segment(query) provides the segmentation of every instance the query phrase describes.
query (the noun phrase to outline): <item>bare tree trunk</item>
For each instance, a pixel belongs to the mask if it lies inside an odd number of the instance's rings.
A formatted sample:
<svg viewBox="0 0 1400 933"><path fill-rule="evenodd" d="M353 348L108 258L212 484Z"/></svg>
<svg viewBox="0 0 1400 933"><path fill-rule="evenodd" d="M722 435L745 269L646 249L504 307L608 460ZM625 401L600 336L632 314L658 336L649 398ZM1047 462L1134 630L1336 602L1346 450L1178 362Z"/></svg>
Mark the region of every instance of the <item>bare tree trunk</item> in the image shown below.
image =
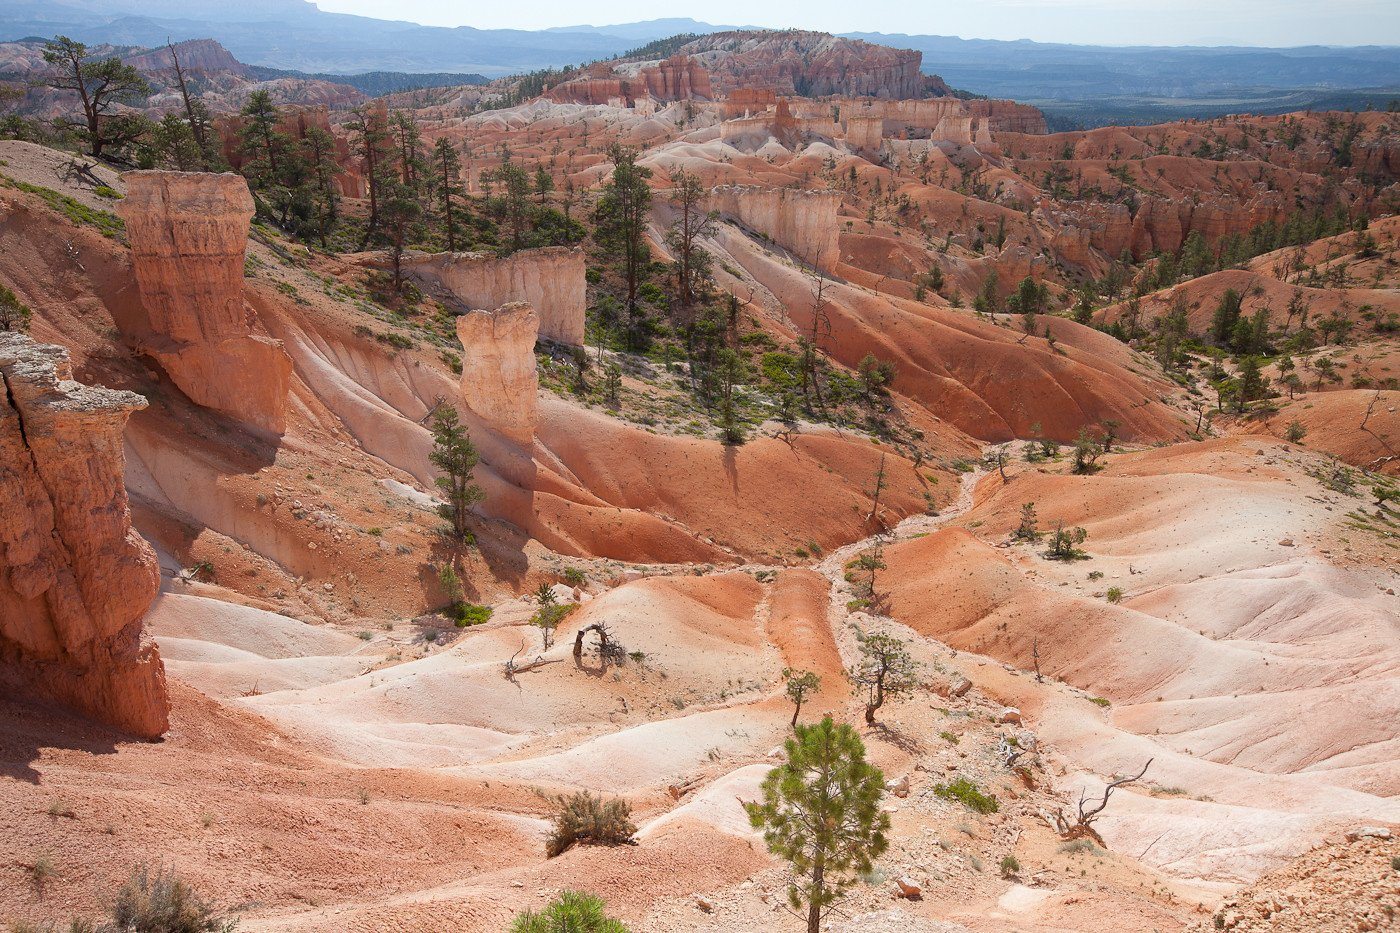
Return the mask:
<svg viewBox="0 0 1400 933"><path fill-rule="evenodd" d="M821 895L824 890L824 854L818 854L813 866L811 887L807 921L807 933L820 933L821 912Z"/></svg>

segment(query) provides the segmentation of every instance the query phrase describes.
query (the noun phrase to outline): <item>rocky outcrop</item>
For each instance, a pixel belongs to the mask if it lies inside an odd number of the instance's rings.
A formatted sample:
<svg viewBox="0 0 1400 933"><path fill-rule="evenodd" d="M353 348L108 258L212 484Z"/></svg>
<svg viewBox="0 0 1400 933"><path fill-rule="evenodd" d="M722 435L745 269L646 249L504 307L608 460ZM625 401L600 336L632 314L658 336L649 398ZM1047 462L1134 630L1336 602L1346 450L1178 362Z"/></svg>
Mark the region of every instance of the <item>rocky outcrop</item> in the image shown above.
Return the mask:
<svg viewBox="0 0 1400 933"><path fill-rule="evenodd" d="M1140 199L1134 212L1122 203L1080 202L1061 207L1048 205L1045 210L1049 221L1055 228L1053 245L1061 259L1079 265L1085 263L1087 247L1091 246L1109 258L1117 258L1127 251L1139 261L1157 253L1176 253L1191 233L1198 231L1211 246L1232 234L1245 234L1264 223L1285 221L1289 211L1289 201L1277 192L1265 192L1247 201L1218 198L1195 201L1146 196Z"/></svg>
<svg viewBox="0 0 1400 933"><path fill-rule="evenodd" d="M881 149L884 131L884 120L877 116L852 116L846 122L846 140L851 149L857 152L875 153Z"/></svg>
<svg viewBox="0 0 1400 933"><path fill-rule="evenodd" d="M180 66L187 75L203 73L224 72L246 76L251 74L247 66L240 62L216 40L207 38L183 41L175 44ZM174 72L175 62L168 47L162 46L144 52L124 57L123 61L140 71L149 73Z"/></svg>
<svg viewBox="0 0 1400 933"><path fill-rule="evenodd" d="M652 66L642 68L637 78L651 97L659 101L708 100L714 95L709 73L697 60L685 55L675 55Z"/></svg>
<svg viewBox="0 0 1400 933"><path fill-rule="evenodd" d="M751 186L720 186L711 190L708 209L714 210L769 238L775 243L820 269L831 271L839 258L839 228L838 213L842 198L841 193L830 190L800 190Z"/></svg>
<svg viewBox="0 0 1400 933"><path fill-rule="evenodd" d="M151 330L141 348L158 361L178 387L195 402L262 430L279 434L283 432L292 364L279 341L253 333L253 315L243 300L244 253L254 205L245 181L239 175L145 171L127 173L128 194L118 205L131 245L136 278Z"/></svg>
<svg viewBox="0 0 1400 933"><path fill-rule="evenodd" d="M767 88L779 95L814 97L835 95L900 99L942 95L949 92L941 80L921 74L922 54L916 50L896 49L816 32L785 31L781 32L738 32L710 34L684 46L681 51L697 58L709 70L714 90L724 93L736 88Z"/></svg>
<svg viewBox="0 0 1400 933"><path fill-rule="evenodd" d="M511 302L529 302L539 317L539 337L567 345L582 345L584 341L586 298L585 258L581 249L567 247L546 247L520 251L503 258L487 253L415 253L405 258L405 264L414 274L436 280L472 309L492 309Z"/></svg>
<svg viewBox="0 0 1400 933"><path fill-rule="evenodd" d="M0 371L6 392L0 402L0 689L21 698L60 703L139 737L156 738L168 729L168 706L163 665L155 645L142 637L142 618L159 587L159 568L152 547L132 529L124 482L123 429L131 412L145 408L145 399L133 393L86 386L73 381L67 351L9 332L0 334Z"/></svg>
<svg viewBox="0 0 1400 933"><path fill-rule="evenodd" d="M539 317L528 302L511 302L493 311L473 310L457 318L457 335L463 346L461 388L463 400L468 408L497 432L527 447L532 444L537 420L537 400L538 378L534 350L539 328Z"/></svg>

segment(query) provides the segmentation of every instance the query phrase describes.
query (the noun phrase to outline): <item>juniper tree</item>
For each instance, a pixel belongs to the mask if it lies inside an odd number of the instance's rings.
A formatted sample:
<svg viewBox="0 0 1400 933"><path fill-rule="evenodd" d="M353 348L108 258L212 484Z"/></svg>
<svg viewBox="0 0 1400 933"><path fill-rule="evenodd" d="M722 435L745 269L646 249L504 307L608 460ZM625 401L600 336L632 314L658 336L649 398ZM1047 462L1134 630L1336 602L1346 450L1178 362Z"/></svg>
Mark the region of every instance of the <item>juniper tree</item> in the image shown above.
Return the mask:
<svg viewBox="0 0 1400 933"><path fill-rule="evenodd" d="M762 801L744 803L753 827L762 830L768 850L790 862L794 874L787 893L793 911L806 911L807 933L819 933L823 917L862 873L872 870L874 860L888 848L889 817L878 809L885 779L881 771L866 762L864 744L847 724L836 725L829 715L816 725L795 727L796 736L785 743L786 763L770 771L762 785Z"/></svg>

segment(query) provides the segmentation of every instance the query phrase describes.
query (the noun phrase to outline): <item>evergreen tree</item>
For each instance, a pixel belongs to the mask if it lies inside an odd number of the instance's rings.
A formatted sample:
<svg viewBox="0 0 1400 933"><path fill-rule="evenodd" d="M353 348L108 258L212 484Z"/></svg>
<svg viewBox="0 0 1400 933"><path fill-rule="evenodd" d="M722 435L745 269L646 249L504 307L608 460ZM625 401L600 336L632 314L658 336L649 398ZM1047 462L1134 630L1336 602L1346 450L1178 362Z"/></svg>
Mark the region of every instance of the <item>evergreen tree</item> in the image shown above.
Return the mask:
<svg viewBox="0 0 1400 933"><path fill-rule="evenodd" d="M1258 359L1252 356L1246 356L1241 363L1235 396L1236 407L1238 411L1243 412L1249 404L1265 397L1266 390Z"/></svg>
<svg viewBox="0 0 1400 933"><path fill-rule="evenodd" d="M93 158L102 158L108 150L118 149L135 141L148 126L148 122L133 119L126 115L111 113L115 104L142 99L151 93L150 86L134 67L123 63L120 58L91 59L84 44L61 35L44 45L42 54L46 63L55 66L55 72L44 80L47 86L58 90L75 92L82 110L81 120L64 122L80 132Z"/></svg>
<svg viewBox="0 0 1400 933"><path fill-rule="evenodd" d="M1227 347L1231 344L1235 326L1241 315L1242 297L1235 289L1227 289L1222 295L1213 315L1211 330L1212 339L1216 346Z"/></svg>
<svg viewBox="0 0 1400 933"><path fill-rule="evenodd" d="M327 238L339 215L339 200L335 179L342 171L336 159L335 140L330 133L317 127L309 128L301 142L302 155L308 170L313 191L312 198L311 229L324 247Z"/></svg>
<svg viewBox="0 0 1400 933"><path fill-rule="evenodd" d="M451 141L441 136L434 144L432 155L432 175L438 210L442 218L448 251L456 251L458 218L454 201L463 195L461 180L461 160Z"/></svg>
<svg viewBox="0 0 1400 933"><path fill-rule="evenodd" d="M345 125L350 132L356 153L359 158L366 183L369 204L366 225L359 248L363 250L379 235L381 191L393 173L387 171L390 156L387 150L390 138L384 115L371 107L362 105L352 110L352 119Z"/></svg>
<svg viewBox="0 0 1400 933"><path fill-rule="evenodd" d="M595 214L595 238L604 251L622 264L626 288L626 301L629 312L635 311L642 271L650 257L644 238L652 193L646 181L652 174L650 169L637 164L638 154L636 150L614 144L608 148L608 156L613 165L613 174L604 186Z"/></svg>
<svg viewBox="0 0 1400 933"><path fill-rule="evenodd" d="M484 498L483 490L472 481L472 474L479 460L479 456L465 428L461 426L457 410L450 405L443 405L433 419L434 448L429 455L429 461L444 474L434 481L448 501L441 507L441 515L451 523L452 533L459 539L469 538L470 507Z"/></svg>
<svg viewBox="0 0 1400 933"><path fill-rule="evenodd" d="M762 801L744 804L753 826L762 830L769 850L791 863L795 875L787 891L793 910L807 910L807 933L820 933L822 918L856 880L888 846L889 817L878 809L884 781L882 772L865 761L865 748L854 730L844 724L836 725L829 715L816 725L795 727L796 736L785 743L786 763L770 771L762 786Z"/></svg>
<svg viewBox="0 0 1400 933"><path fill-rule="evenodd" d="M717 212L702 210L705 189L698 176L680 169L673 178L673 189L670 196L671 203L678 209L678 218L667 233L667 242L676 255L675 269L677 278L679 304L688 309L694 301L701 284L708 275L711 258L696 242L701 238L714 236L717 231Z"/></svg>

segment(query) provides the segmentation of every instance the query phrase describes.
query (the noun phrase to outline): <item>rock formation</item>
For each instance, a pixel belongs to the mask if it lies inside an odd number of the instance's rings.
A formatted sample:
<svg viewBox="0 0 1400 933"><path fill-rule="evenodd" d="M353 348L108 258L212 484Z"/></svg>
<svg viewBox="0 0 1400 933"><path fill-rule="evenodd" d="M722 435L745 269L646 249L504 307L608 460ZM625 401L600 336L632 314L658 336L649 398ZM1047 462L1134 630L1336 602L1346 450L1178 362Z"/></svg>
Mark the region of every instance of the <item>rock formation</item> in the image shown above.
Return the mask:
<svg viewBox="0 0 1400 933"><path fill-rule="evenodd" d="M291 362L279 341L253 333L253 317L243 300L244 253L254 205L243 177L233 174L140 171L126 174L128 193L119 206L131 245L136 278L152 332L142 348L159 362L179 388L195 402L263 430L280 434L284 429Z"/></svg>
<svg viewBox="0 0 1400 933"><path fill-rule="evenodd" d="M902 99L944 95L950 92L941 79L921 74L922 53L915 50L896 49L816 32L785 31L719 33L703 37L684 46L681 51L695 57L708 69L714 90L723 94L734 88L768 88L780 95L815 97L834 95Z"/></svg>
<svg viewBox="0 0 1400 933"><path fill-rule="evenodd" d="M437 280L472 309L492 309L511 302L526 302L534 308L539 320L538 336L566 345L582 345L584 341L586 298L585 260L581 249L563 247L547 247L516 252L502 259L488 253L457 253L415 254L405 258L406 265L417 274Z"/></svg>
<svg viewBox="0 0 1400 933"><path fill-rule="evenodd" d="M132 529L124 481L123 429L131 412L147 407L144 398L133 393L86 386L73 381L68 353L61 347L38 344L24 335L0 332L0 369L6 396L0 404L0 689L21 697L61 703L142 738L158 738L169 726L163 663L154 644L142 638L142 617L159 588L159 570L153 548Z"/></svg>
<svg viewBox="0 0 1400 933"><path fill-rule="evenodd" d="M839 258L839 228L838 213L842 198L840 192L829 190L800 190L751 186L720 186L711 190L708 207L734 219L820 269L831 271Z"/></svg>
<svg viewBox="0 0 1400 933"><path fill-rule="evenodd" d="M532 444L537 420L537 399L538 379L534 351L539 329L539 317L529 302L511 302L493 311L473 310L457 318L457 333L463 347L461 387L463 400L469 409L499 433L528 447Z"/></svg>

